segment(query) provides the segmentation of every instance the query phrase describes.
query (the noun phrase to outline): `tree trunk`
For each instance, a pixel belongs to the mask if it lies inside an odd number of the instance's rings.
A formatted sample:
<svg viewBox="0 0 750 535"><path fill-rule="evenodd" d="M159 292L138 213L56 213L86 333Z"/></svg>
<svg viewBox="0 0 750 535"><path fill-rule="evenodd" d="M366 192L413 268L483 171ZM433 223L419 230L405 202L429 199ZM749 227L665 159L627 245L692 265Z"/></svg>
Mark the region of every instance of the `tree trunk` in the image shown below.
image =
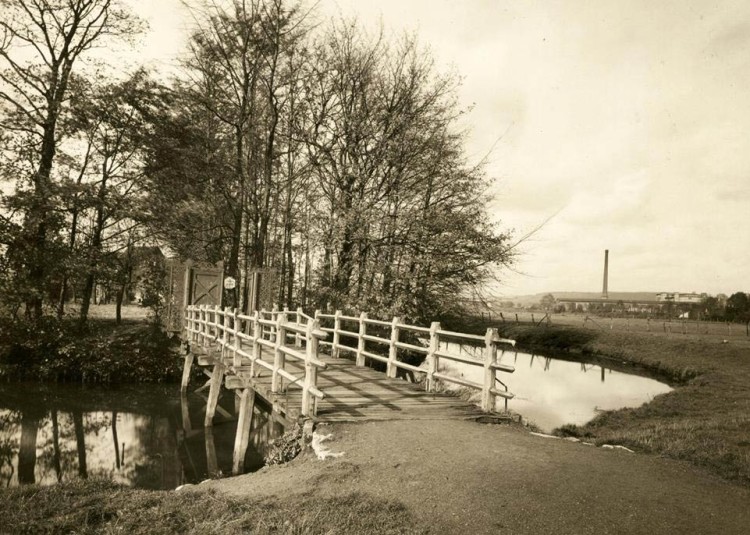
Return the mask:
<svg viewBox="0 0 750 535"><path fill-rule="evenodd" d="M107 183L109 171L108 167L109 161L108 157L105 157L102 166L102 181L97 196L96 220L92 238L91 249L91 257L82 299L80 314L80 321L82 325L87 322L91 299L95 286L96 278L96 274L102 242L102 236L105 220L105 202L107 191Z"/></svg>
<svg viewBox="0 0 750 535"><path fill-rule="evenodd" d="M19 448L18 465L18 480L19 484L35 484L36 448L37 437L41 418L36 414L23 412L21 422L21 436Z"/></svg>
<svg viewBox="0 0 750 535"><path fill-rule="evenodd" d="M75 433L78 463L78 474L84 479L88 477L87 468L85 438L83 423L82 413L79 411L73 413L74 429Z"/></svg>

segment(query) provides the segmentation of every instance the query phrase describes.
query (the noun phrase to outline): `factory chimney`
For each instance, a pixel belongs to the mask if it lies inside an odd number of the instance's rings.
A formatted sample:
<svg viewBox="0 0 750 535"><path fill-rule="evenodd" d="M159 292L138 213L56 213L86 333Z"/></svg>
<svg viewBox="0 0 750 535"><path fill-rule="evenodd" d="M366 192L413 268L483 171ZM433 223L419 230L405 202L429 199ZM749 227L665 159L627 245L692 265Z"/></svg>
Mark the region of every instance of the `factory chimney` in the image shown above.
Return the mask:
<svg viewBox="0 0 750 535"><path fill-rule="evenodd" d="M607 299L608 297L608 250L605 250L604 262L604 266L603 285L602 298Z"/></svg>

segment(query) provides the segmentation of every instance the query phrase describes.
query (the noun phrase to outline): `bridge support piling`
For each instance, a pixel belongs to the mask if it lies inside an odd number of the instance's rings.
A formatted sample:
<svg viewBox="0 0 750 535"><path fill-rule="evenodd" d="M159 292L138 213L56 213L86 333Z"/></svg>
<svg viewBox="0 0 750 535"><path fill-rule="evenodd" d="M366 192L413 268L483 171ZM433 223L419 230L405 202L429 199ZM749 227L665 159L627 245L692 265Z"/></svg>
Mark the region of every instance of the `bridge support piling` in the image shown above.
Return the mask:
<svg viewBox="0 0 750 535"><path fill-rule="evenodd" d="M239 408L237 429L235 439L233 453L233 465L232 472L234 476L242 473L244 464L244 460L249 441L256 395L255 390L250 388L244 388L239 396Z"/></svg>
<svg viewBox="0 0 750 535"><path fill-rule="evenodd" d="M204 423L205 427L211 427L217 406L224 375L224 366L221 362L214 364L210 381L210 388L207 402L205 419Z"/></svg>
<svg viewBox="0 0 750 535"><path fill-rule="evenodd" d="M190 346L186 344L186 350L184 358L184 364L181 382L181 392L185 393L189 384L192 367L194 360L194 353L190 350Z"/></svg>

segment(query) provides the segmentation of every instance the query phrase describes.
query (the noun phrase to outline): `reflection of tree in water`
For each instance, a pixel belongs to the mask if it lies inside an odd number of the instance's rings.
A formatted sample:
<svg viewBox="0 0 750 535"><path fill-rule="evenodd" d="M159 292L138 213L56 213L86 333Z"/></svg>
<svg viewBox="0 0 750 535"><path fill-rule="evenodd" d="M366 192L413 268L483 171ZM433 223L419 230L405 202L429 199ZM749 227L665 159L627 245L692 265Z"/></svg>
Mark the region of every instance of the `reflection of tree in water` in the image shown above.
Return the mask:
<svg viewBox="0 0 750 535"><path fill-rule="evenodd" d="M160 489L173 488L181 483L181 468L178 457L174 423L167 418L152 417L139 420L135 427L136 441L139 445L137 457L131 457L132 471L129 475L129 483L140 488Z"/></svg>
<svg viewBox="0 0 750 535"><path fill-rule="evenodd" d="M90 467L88 459L90 454L96 449L100 440L98 435L109 430L113 424L110 415L98 412L88 413L77 411L70 413L59 413L53 410L43 424L37 446L39 451L37 471L40 483L49 483L71 479L75 477L88 477L93 476L112 477L113 468L101 466Z"/></svg>
<svg viewBox="0 0 750 535"><path fill-rule="evenodd" d="M0 410L0 478L4 487L9 487L15 474L15 470L13 462L19 448L21 415L20 411Z"/></svg>
<svg viewBox="0 0 750 535"><path fill-rule="evenodd" d="M156 489L173 488L189 480L202 480L208 475L208 445L214 451L211 464L216 472L230 473L236 425L232 414L215 422L211 438L201 429L203 402L196 402L195 430L190 422L189 412L165 409L165 396L159 392L153 395L159 399L138 405L137 413L121 411L96 411L97 407L118 405L109 401L89 400L79 392L57 404L52 395L36 395L20 390L8 404L8 409L0 408L0 485L11 486L26 482L50 484L82 477L102 476L128 485ZM252 471L263 465L263 456L270 438L281 434L265 411L256 405L251 432L251 445L245 459L245 468ZM227 412L231 413L231 397L225 400ZM183 411L189 410L185 399ZM124 408L133 405L120 403Z"/></svg>

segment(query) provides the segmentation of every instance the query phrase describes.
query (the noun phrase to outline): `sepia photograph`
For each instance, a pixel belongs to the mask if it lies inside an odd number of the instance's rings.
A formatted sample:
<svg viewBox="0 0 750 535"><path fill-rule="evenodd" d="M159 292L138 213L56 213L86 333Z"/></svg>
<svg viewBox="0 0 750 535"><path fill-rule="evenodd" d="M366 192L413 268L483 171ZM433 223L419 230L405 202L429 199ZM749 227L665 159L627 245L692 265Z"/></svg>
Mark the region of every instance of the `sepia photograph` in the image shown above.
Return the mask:
<svg viewBox="0 0 750 535"><path fill-rule="evenodd" d="M750 524L750 3L729 0L0 0L0 534L280 534L299 535L748 534Z"/></svg>

